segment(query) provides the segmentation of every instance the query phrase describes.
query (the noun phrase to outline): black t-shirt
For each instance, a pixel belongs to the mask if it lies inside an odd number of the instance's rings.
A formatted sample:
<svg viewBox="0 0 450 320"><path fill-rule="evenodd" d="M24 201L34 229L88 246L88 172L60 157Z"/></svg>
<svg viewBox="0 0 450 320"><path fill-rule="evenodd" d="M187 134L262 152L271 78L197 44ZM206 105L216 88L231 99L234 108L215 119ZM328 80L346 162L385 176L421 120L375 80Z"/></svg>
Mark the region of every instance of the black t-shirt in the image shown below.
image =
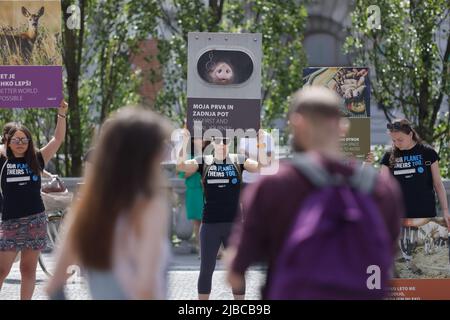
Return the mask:
<svg viewBox="0 0 450 320"><path fill-rule="evenodd" d="M416 144L411 150L400 150L399 157L395 159L395 165L391 169L389 159L392 151L386 152L381 161L381 164L388 166L391 172L400 184L406 208L406 218L415 218L436 217L435 198L435 194L431 170L431 165L440 159L438 155L431 146L420 144Z"/></svg>
<svg viewBox="0 0 450 320"><path fill-rule="evenodd" d="M8 159L3 156L0 156L1 183L3 198L3 205L2 220L7 220L16 219L44 212L45 208L41 196L41 178L39 173L34 173L26 162L25 158L16 158ZM44 168L44 161L40 152L37 153L38 162L42 169Z"/></svg>
<svg viewBox="0 0 450 320"><path fill-rule="evenodd" d="M198 172L203 176L204 166L207 171L203 180L204 192L204 198L203 223L221 223L234 221L239 209L239 201L241 182L240 174L244 169L244 157L239 155L234 163L227 156L227 160L220 163L216 161L210 165L203 160L201 156L196 158L199 167ZM240 169L240 173L237 171L236 166Z"/></svg>

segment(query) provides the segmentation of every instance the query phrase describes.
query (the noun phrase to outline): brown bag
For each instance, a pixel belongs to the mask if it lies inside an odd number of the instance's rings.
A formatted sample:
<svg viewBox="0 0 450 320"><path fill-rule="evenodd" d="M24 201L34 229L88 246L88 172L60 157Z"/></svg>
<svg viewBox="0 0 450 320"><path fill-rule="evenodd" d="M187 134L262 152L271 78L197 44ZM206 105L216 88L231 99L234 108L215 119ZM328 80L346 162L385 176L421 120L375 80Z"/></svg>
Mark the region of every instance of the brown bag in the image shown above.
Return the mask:
<svg viewBox="0 0 450 320"><path fill-rule="evenodd" d="M50 180L50 181L42 185L42 192L47 193L52 193L65 192L67 188L66 187L62 180L59 177L55 176Z"/></svg>

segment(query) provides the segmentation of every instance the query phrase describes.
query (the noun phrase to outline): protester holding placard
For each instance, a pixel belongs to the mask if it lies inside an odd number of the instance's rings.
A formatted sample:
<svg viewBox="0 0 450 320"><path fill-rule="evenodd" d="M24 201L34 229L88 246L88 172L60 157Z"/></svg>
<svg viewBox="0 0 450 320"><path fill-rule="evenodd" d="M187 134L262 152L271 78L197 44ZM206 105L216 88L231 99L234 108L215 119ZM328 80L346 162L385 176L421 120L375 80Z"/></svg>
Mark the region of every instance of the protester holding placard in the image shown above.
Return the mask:
<svg viewBox="0 0 450 320"><path fill-rule="evenodd" d="M54 136L47 145L38 150L35 149L31 132L24 126L16 124L9 130L6 142L6 155L0 155L0 172L1 192L3 196L3 214L0 226L0 288L10 271L17 254L21 252L20 270L22 279L21 286L21 299L31 299L34 291L36 276L36 268L40 251L46 247L47 237L47 219L43 202L41 196L41 174L45 166L54 156L64 140L66 129L66 115L68 106L63 100L58 111L58 118Z"/></svg>
<svg viewBox="0 0 450 320"><path fill-rule="evenodd" d="M201 263L198 284L199 300L208 300L211 290L212 277L215 267L217 254L221 245L227 247L229 237L234 221L240 222L239 198L242 181L242 173L243 169L253 172L257 172L259 168L258 162L250 159L245 159L243 156L229 153L230 138L212 138L213 152L212 156L207 154L191 160L186 160L187 155L183 154L178 160L178 169L189 174L196 172L201 173L204 190L204 206L202 222L200 230ZM243 287L233 291L235 299L243 299L245 294L245 285ZM189 133L185 131L184 144L188 144L190 140Z"/></svg>

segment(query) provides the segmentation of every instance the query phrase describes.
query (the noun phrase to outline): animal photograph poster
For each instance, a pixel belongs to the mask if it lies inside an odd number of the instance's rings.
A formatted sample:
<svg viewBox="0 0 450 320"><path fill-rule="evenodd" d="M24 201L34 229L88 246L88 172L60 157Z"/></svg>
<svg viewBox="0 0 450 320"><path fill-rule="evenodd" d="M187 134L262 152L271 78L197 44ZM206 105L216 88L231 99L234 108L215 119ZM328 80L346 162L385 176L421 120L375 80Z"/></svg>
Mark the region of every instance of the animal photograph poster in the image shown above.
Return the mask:
<svg viewBox="0 0 450 320"><path fill-rule="evenodd" d="M247 34L192 32L188 34L188 47L187 120L187 127L193 136L195 127L197 132L212 129L218 130L224 136L227 130L241 129L245 131L250 129L259 130L261 109L261 76L262 34Z"/></svg>
<svg viewBox="0 0 450 320"><path fill-rule="evenodd" d="M61 5L60 0L28 1L10 0L0 0L0 108L41 108L58 107L62 97L61 13Z"/></svg>
<svg viewBox="0 0 450 320"><path fill-rule="evenodd" d="M424 300L431 299L446 300L450 299L450 275L449 232L444 218L440 217L428 218L404 219L400 234L398 251L394 266L394 277L391 288L391 299L408 300Z"/></svg>
<svg viewBox="0 0 450 320"><path fill-rule="evenodd" d="M343 116L349 119L350 126L347 136L342 139L342 146L343 152L347 155L352 156L363 161L370 150L370 92L369 69L364 67L310 67L303 70L303 81L305 86L312 85L317 85L324 86L336 92L342 98L341 103L341 112Z"/></svg>

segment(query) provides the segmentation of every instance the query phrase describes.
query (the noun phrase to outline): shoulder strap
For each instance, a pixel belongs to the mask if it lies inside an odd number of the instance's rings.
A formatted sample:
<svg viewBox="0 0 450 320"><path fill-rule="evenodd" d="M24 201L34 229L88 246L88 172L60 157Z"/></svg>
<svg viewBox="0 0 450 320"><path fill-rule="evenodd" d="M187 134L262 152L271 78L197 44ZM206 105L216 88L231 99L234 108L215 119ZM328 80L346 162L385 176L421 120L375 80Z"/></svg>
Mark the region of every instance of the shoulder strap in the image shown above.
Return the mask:
<svg viewBox="0 0 450 320"><path fill-rule="evenodd" d="M353 174L350 178L346 179L339 175L330 175L327 171L317 164L306 154L296 154L292 159L292 164L314 185L320 188L332 185L341 185L347 183L349 183L351 187L364 193L371 193L373 190L376 182L377 174L376 170L370 166L360 166L356 168Z"/></svg>
<svg viewBox="0 0 450 320"><path fill-rule="evenodd" d="M3 173L3 172L6 165L8 161L8 159L6 158L4 163L1 169L0 174L0 193L3 198L2 182L1 184L2 181Z"/></svg>
<svg viewBox="0 0 450 320"><path fill-rule="evenodd" d="M292 159L292 164L314 185L319 188L324 187L331 184L332 177L328 173L328 172L314 162L307 155L303 154L295 154Z"/></svg>
<svg viewBox="0 0 450 320"><path fill-rule="evenodd" d="M351 185L356 189L364 193L370 194L374 190L378 174L376 170L371 166L359 166L355 171L350 180Z"/></svg>

